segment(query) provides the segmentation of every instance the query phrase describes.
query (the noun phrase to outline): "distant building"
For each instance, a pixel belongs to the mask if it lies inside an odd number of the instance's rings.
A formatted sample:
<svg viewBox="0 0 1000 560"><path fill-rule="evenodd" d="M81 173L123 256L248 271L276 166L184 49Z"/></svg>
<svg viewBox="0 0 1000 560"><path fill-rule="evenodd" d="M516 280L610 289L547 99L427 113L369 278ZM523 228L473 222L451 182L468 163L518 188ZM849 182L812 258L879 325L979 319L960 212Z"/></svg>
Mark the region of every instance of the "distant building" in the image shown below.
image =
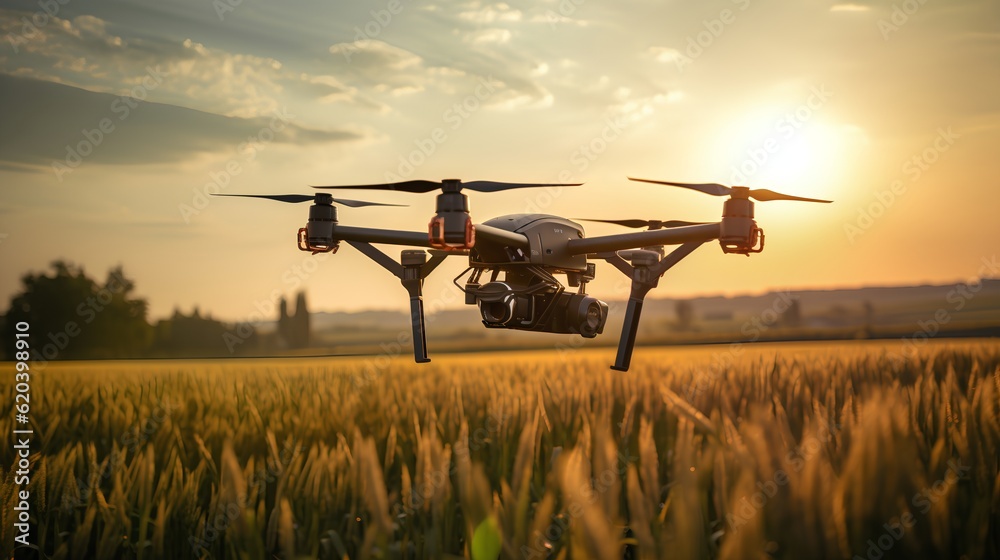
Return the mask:
<svg viewBox="0 0 1000 560"><path fill-rule="evenodd" d="M675 304L676 326L677 329L682 331L691 330L694 322L695 314L693 304L688 300L678 300Z"/></svg>
<svg viewBox="0 0 1000 560"><path fill-rule="evenodd" d="M310 315L307 307L306 296L304 292L298 292L296 299L294 313L289 315L287 300L282 296L279 307L279 315L277 325L277 332L282 341L287 348L307 348L310 344Z"/></svg>

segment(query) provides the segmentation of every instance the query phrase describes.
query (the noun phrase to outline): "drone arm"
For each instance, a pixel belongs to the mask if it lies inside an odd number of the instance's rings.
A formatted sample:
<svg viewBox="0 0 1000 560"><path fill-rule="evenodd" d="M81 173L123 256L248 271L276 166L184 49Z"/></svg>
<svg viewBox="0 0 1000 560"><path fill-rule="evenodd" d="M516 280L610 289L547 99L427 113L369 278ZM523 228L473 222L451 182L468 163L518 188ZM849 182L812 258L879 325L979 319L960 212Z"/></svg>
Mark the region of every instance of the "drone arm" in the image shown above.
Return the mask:
<svg viewBox="0 0 1000 560"><path fill-rule="evenodd" d="M432 254L431 258L426 263L422 265L420 270L422 278L425 278L432 272L450 256L456 255L456 253L440 253Z"/></svg>
<svg viewBox="0 0 1000 560"><path fill-rule="evenodd" d="M567 252L572 255L608 252L648 246L665 245L678 245L692 242L701 243L720 238L720 223L711 224L698 225L623 234L576 239L572 239L567 242Z"/></svg>
<svg viewBox="0 0 1000 560"><path fill-rule="evenodd" d="M684 258L700 247L705 241L685 243L664 257L654 268L654 272L659 275L662 275Z"/></svg>
<svg viewBox="0 0 1000 560"><path fill-rule="evenodd" d="M345 226L337 224L333 226L332 237L337 240L351 242L376 243L421 247L432 247L427 232L417 232ZM511 232L483 224L475 225L476 236L493 241L514 248L527 248L529 244L527 237L521 234Z"/></svg>
<svg viewBox="0 0 1000 560"><path fill-rule="evenodd" d="M384 268L399 279L403 279L403 267L390 257L378 249L366 242L352 241L347 241L347 243Z"/></svg>
<svg viewBox="0 0 1000 560"><path fill-rule="evenodd" d="M588 258L595 258L602 259L616 267L620 271L627 276L631 277L634 270L632 266L628 264L624 258L616 252L607 252L588 255Z"/></svg>
<svg viewBox="0 0 1000 560"><path fill-rule="evenodd" d="M333 226L332 238L338 240L350 242L377 243L421 247L431 247L427 232L417 232L344 226L338 224Z"/></svg>

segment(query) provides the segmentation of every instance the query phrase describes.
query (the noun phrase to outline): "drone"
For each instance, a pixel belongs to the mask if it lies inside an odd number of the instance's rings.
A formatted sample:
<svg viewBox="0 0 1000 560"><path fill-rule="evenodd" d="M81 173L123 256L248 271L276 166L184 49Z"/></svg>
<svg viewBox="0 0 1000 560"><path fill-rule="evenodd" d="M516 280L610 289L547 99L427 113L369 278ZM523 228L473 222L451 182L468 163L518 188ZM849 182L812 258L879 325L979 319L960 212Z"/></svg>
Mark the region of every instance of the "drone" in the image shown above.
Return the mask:
<svg viewBox="0 0 1000 560"><path fill-rule="evenodd" d="M478 306L484 327L575 335L591 339L603 333L610 306L586 293L587 284L595 279L597 261L606 261L631 279L631 288L613 370L625 371L629 369L645 297L667 271L705 243L717 240L724 253L748 255L763 251L765 235L754 219L754 202L783 200L827 203L831 201L791 196L768 190L711 183L683 183L627 177L629 180L691 189L715 196L728 196L719 222L707 223L672 220L581 220L616 224L645 231L586 238L583 226L569 219L549 214L515 214L500 216L478 224L472 221L468 196L463 191L490 192L539 187L577 187L583 183L519 183L449 179L441 181L413 180L383 184L313 186L321 190L381 190L414 193L440 192L427 231L405 231L340 225L337 205L353 207L400 205L335 198L329 193L272 195L238 194L216 195L261 198L288 203L312 202L306 226L297 230L298 249L313 253L336 253L345 242L397 277L409 295L414 361L428 363L422 287L429 274L450 256L468 257L468 267L453 281L465 295L465 304ZM399 262L372 244L386 244L420 248L402 250ZM663 246L678 246L667 254Z"/></svg>

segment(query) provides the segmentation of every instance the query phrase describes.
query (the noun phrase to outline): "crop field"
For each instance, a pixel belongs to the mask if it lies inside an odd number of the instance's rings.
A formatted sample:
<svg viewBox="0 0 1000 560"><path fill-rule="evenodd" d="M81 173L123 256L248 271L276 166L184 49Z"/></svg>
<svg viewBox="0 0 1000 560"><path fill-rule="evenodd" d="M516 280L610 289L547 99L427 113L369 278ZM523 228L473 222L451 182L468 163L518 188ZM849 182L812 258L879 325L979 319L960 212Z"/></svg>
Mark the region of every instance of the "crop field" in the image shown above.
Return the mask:
<svg viewBox="0 0 1000 560"><path fill-rule="evenodd" d="M31 377L33 439L29 490L33 537L46 558L624 558L999 558L1000 547L1000 341L957 342L722 345L640 349L628 374L609 370L613 349L434 356L434 362L419 366L399 357L51 363ZM0 548L8 559L14 544L15 450L7 444L0 449ZM0 430L9 435L15 428L13 374L2 376Z"/></svg>

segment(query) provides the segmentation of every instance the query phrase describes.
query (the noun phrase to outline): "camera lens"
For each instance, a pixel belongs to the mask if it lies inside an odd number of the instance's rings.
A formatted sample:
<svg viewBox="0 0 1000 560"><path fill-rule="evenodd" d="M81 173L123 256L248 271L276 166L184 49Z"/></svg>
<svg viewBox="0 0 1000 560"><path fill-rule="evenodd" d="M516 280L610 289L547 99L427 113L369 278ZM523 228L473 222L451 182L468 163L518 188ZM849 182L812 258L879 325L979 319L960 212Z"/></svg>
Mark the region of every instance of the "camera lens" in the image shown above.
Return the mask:
<svg viewBox="0 0 1000 560"><path fill-rule="evenodd" d="M515 318L517 308L512 287L504 282L491 282L475 289L474 295L478 301L481 314L485 323L491 326L505 326Z"/></svg>
<svg viewBox="0 0 1000 560"><path fill-rule="evenodd" d="M570 332L575 332L586 338L593 338L602 332L607 318L607 305L599 300L589 296L580 294L568 295L566 313L566 324Z"/></svg>
<svg viewBox="0 0 1000 560"><path fill-rule="evenodd" d="M600 306L596 302L592 302L588 307L583 329L589 332L596 332L599 327L602 320L602 315Z"/></svg>
<svg viewBox="0 0 1000 560"><path fill-rule="evenodd" d="M510 306L502 301L496 301L492 302L482 302L481 307L481 312L484 319L489 322L503 324L507 322L511 319L511 311Z"/></svg>

